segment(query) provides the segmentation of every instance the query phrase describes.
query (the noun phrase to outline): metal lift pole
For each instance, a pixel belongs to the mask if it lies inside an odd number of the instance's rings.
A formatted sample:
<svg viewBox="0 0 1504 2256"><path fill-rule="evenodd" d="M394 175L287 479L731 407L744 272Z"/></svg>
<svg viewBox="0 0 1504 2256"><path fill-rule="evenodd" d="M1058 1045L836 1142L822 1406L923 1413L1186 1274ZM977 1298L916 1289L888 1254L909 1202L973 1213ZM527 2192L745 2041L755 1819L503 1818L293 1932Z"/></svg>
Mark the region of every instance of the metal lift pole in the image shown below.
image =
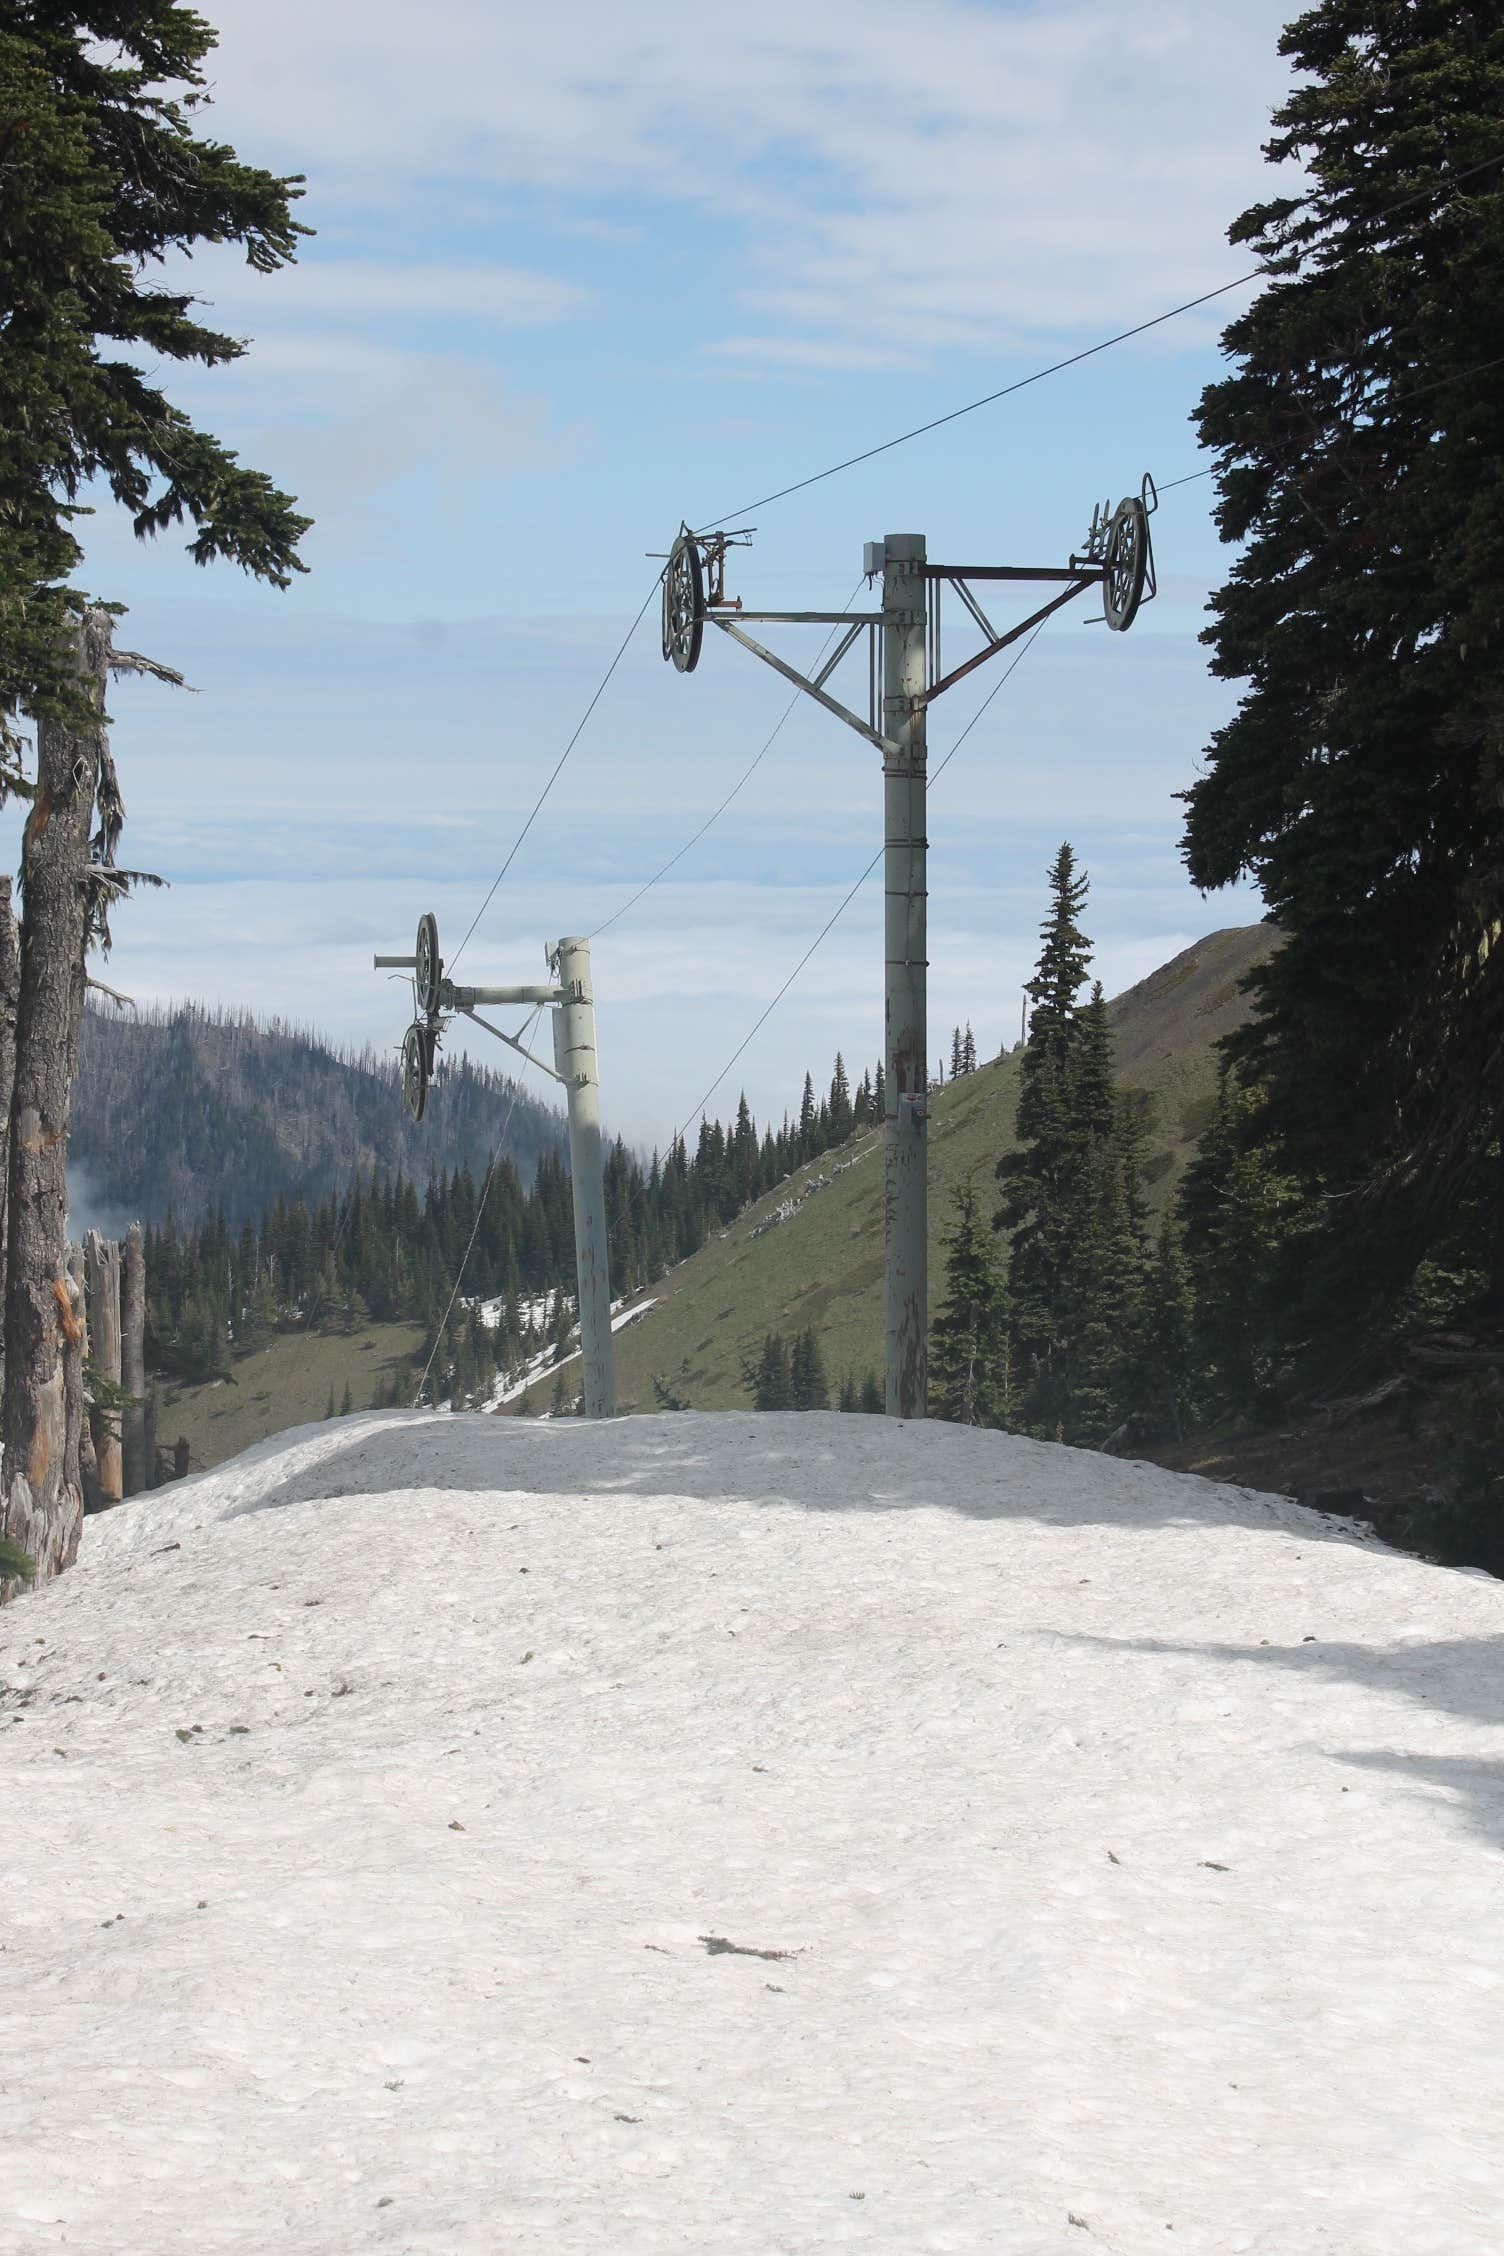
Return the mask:
<svg viewBox="0 0 1504 2256"><path fill-rule="evenodd" d="M586 1417L615 1416L614 1371L602 1136L589 946L585 938L565 937L546 952L556 983L497 986L459 985L446 975L439 952L436 919L426 914L420 921L413 955L375 955L374 967L413 970L419 1015L410 1027L403 1045L402 1100L414 1121L424 1118L440 1033L448 1016L466 1016L561 1084L565 1090L577 1269L577 1300ZM534 1055L520 1040L481 1017L479 1007L528 1003L552 1007L555 1066Z"/></svg>
<svg viewBox="0 0 1504 2256"><path fill-rule="evenodd" d="M883 551L883 695L885 856L885 1410L889 1416L923 1419L927 1408L927 878L926 545L924 535L887 535Z"/></svg>
<svg viewBox="0 0 1504 2256"><path fill-rule="evenodd" d="M602 1139L589 943L582 937L561 938L550 960L558 975L563 997L554 1014L555 1061L566 1091L577 1271L577 1291L586 1417L610 1417L615 1414L614 1369Z"/></svg>
<svg viewBox="0 0 1504 2256"><path fill-rule="evenodd" d="M694 672L709 623L793 683L882 754L884 774L885 960L885 1411L890 1417L925 1418L927 1401L927 712L935 700L1094 586L1100 588L1108 628L1122 633L1156 590L1149 520L1158 504L1153 481L1146 473L1139 494L1095 505L1084 549L1061 565L955 565L929 562L924 535L894 535L865 547L865 577L883 576L882 609L877 613L747 610L724 590L728 549L748 545L751 528L696 533L682 523L663 572L663 655L680 673ZM747 633L747 624L765 622L801 626L824 624L846 630L818 672L810 676ZM1040 583L1057 586L1027 617L999 632L987 615L972 583ZM984 638L981 648L946 672L941 661L942 588L949 587ZM838 698L825 685L865 629L869 638L867 718Z"/></svg>

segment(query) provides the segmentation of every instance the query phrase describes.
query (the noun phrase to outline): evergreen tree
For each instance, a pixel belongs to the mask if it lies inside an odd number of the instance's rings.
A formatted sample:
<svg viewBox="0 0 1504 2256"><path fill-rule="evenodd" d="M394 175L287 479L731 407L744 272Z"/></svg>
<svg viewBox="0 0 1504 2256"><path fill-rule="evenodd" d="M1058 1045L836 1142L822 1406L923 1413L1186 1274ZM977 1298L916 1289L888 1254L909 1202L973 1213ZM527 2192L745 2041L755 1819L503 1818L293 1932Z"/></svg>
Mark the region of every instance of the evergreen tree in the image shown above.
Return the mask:
<svg viewBox="0 0 1504 2256"><path fill-rule="evenodd" d="M812 1327L796 1336L791 1358L789 1408L799 1411L820 1410L828 1408L829 1387L818 1341Z"/></svg>
<svg viewBox="0 0 1504 2256"><path fill-rule="evenodd" d="M1257 1112L1254 1132L1322 1203L1320 1239L1285 1276L1333 1348L1400 1294L1424 1253L1477 1214L1493 1306L1504 1305L1504 995L1504 797L1499 788L1504 697L1504 387L1493 369L1504 276L1504 178L1497 160L1504 91L1504 19L1496 0L1322 0L1286 29L1280 48L1299 75L1265 154L1304 166L1302 185L1248 209L1229 232L1267 262L1275 279L1223 335L1233 371L1202 394L1199 437L1218 456L1218 530L1238 552L1204 635L1215 674L1240 685L1237 715L1217 732L1187 800L1186 862L1203 890L1253 877L1284 942L1246 982L1256 1009L1230 1049Z"/></svg>
<svg viewBox="0 0 1504 2256"><path fill-rule="evenodd" d="M961 1070L963 1074L973 1074L977 1069L977 1055L975 1039L969 1019L965 1026L962 1045Z"/></svg>
<svg viewBox="0 0 1504 2256"><path fill-rule="evenodd" d="M1146 1286L1136 1356L1134 1400L1150 1427L1152 1438L1180 1439L1193 1418L1195 1398L1194 1300L1180 1231L1173 1214L1167 1213L1162 1221Z"/></svg>
<svg viewBox="0 0 1504 2256"><path fill-rule="evenodd" d="M1077 1035L1070 1068L1070 1109L1073 1134L1083 1142L1109 1136L1118 1122L1118 1094L1114 1071L1111 1030L1102 986L1099 980L1093 983L1090 999L1077 1018Z"/></svg>
<svg viewBox="0 0 1504 2256"><path fill-rule="evenodd" d="M336 1414L336 1402L333 1384L331 1380L324 1416L325 1421L332 1420Z"/></svg>
<svg viewBox="0 0 1504 2256"><path fill-rule="evenodd" d="M884 1390L876 1374L869 1371L862 1383L859 1408L863 1414L883 1415L885 1411Z"/></svg>
<svg viewBox="0 0 1504 2256"><path fill-rule="evenodd" d="M343 1393L339 1413L340 1417L347 1417L351 1415L353 1410L353 1398L350 1384L347 1380Z"/></svg>
<svg viewBox="0 0 1504 2256"><path fill-rule="evenodd" d="M797 1133L798 1158L801 1163L815 1156L818 1149L817 1128L817 1114L811 1074L806 1072Z"/></svg>
<svg viewBox="0 0 1504 2256"><path fill-rule="evenodd" d="M1091 950L1078 920L1089 888L1086 875L1078 876L1069 842L1061 845L1049 872L1050 908L1041 930L1042 946L1036 973L1025 989L1035 1002L1022 1064L1016 1119L1017 1147L997 1161L996 1174L1004 1189L993 1225L1011 1233L1008 1279L1015 1344L1027 1366L1043 1372L1056 1343L1063 1283L1070 1266L1070 1237L1078 1201L1084 1139L1077 1118L1076 1065L1082 1034L1075 998L1086 976ZM1081 1092L1084 1103L1096 1102L1090 1073Z"/></svg>
<svg viewBox="0 0 1504 2256"><path fill-rule="evenodd" d="M961 1029L958 1024L953 1029L950 1064L950 1075L953 1082L962 1074L962 1036Z"/></svg>
<svg viewBox="0 0 1504 2256"><path fill-rule="evenodd" d="M731 1167L737 1211L751 1203L758 1194L758 1143L755 1126L744 1090L740 1098L731 1147Z"/></svg>
<svg viewBox="0 0 1504 2256"><path fill-rule="evenodd" d="M838 1410L843 1413L856 1413L858 1406L858 1390L854 1377L848 1372L841 1382L838 1399Z"/></svg>
<svg viewBox="0 0 1504 2256"><path fill-rule="evenodd" d="M842 1055L837 1051L829 1096L829 1137L832 1144L844 1142L851 1132L853 1123L853 1108L847 1072Z"/></svg>
<svg viewBox="0 0 1504 2256"><path fill-rule="evenodd" d="M19 706L34 717L83 718L69 670L64 620L81 599L67 584L83 557L70 525L86 509L78 495L96 478L131 512L136 536L145 540L188 518L196 529L188 551L200 564L228 555L253 575L286 588L309 520L295 514L291 499L191 422L117 348L142 347L142 357L216 365L242 357L245 343L195 322L188 292L164 288L149 272L158 260L203 241L240 243L251 266L268 273L294 260L297 238L312 231L290 217L303 176L280 177L240 164L232 149L191 132L216 34L202 17L167 0L122 0L106 12L9 7L0 30L0 113L7 119L3 229L0 233L0 430L6 435L5 505L0 522L0 775L14 778L19 742L7 719Z"/></svg>
<svg viewBox="0 0 1504 2256"><path fill-rule="evenodd" d="M1220 1080L1216 1109L1180 1186L1179 1199L1195 1301L1197 1347L1215 1402L1226 1407L1246 1407L1275 1384L1288 1362L1291 1338L1290 1304L1281 1279L1290 1249L1309 1237L1317 1212L1289 1170L1281 1165L1257 1091L1246 1089L1226 1067Z"/></svg>
<svg viewBox="0 0 1504 2256"><path fill-rule="evenodd" d="M946 1299L932 1325L929 1352L930 1415L968 1425L990 1425L997 1421L999 1382L1006 1329L1004 1287L993 1234L979 1219L974 1179L970 1175L954 1192L955 1222L946 1240Z"/></svg>
<svg viewBox="0 0 1504 2256"><path fill-rule="evenodd" d="M1047 1414L1062 1423L1067 1440L1099 1442L1116 1426L1127 1409L1135 1372L1134 1348L1143 1320L1143 1263L1126 1196L1124 1154L1111 1127L1089 1138L1080 1175L1061 1333L1063 1340Z"/></svg>
<svg viewBox="0 0 1504 2256"><path fill-rule="evenodd" d="M780 1412L791 1407L792 1379L789 1351L781 1335L771 1333L766 1336L763 1350L756 1368L744 1365L743 1378L753 1393L754 1409Z"/></svg>

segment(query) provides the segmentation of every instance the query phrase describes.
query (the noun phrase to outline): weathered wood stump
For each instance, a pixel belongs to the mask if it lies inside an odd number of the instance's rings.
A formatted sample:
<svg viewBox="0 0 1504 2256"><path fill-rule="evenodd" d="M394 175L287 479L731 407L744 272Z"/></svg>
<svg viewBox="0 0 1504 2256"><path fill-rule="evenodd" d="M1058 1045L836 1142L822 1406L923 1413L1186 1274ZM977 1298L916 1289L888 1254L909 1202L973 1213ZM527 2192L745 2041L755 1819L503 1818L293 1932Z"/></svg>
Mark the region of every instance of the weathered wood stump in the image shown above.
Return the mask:
<svg viewBox="0 0 1504 2256"><path fill-rule="evenodd" d="M91 1230L84 1241L93 1372L109 1387L118 1390L121 1384L121 1250L118 1244L104 1239L97 1230ZM90 1416L98 1469L100 1505L104 1510L123 1500L123 1461L120 1411L106 1399L95 1403Z"/></svg>

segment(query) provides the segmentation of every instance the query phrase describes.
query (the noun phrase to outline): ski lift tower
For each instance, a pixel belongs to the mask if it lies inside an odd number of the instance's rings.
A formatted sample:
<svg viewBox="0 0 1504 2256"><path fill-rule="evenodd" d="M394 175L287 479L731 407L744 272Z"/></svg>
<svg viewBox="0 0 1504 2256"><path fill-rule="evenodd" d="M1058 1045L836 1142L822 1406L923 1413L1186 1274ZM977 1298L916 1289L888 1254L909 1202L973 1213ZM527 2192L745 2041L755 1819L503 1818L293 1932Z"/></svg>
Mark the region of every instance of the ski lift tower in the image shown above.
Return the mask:
<svg viewBox="0 0 1504 2256"><path fill-rule="evenodd" d="M696 669L707 624L716 627L835 715L882 754L885 788L885 1410L890 1417L923 1418L927 1405L927 1176L925 1134L928 1089L926 859L927 719L930 706L944 693L1091 587L1100 587L1106 624L1124 632L1156 590L1149 520L1158 504L1153 482L1146 473L1138 494L1095 506L1084 548L1056 566L940 564L928 561L925 535L896 533L864 549L866 581L882 580L881 609L851 613L750 610L724 592L728 551L749 544L752 528L696 533L683 524L668 557L663 580L662 656L683 674ZM745 631L749 622L843 630L818 673L806 674ZM999 632L974 590L989 583L1059 583L1058 590L1016 625ZM942 657L942 594L948 588L983 639L981 649L947 671ZM867 647L866 718L833 695L826 685L864 634Z"/></svg>
<svg viewBox="0 0 1504 2256"><path fill-rule="evenodd" d="M416 1122L424 1118L439 1045L447 1020L460 1015L486 1030L563 1086L566 1096L577 1269L577 1294L586 1417L611 1417L616 1413L602 1141L589 941L568 936L544 951L552 981L537 985L463 986L445 974L435 917L426 913L419 922L412 956L375 955L374 967L404 969L413 972L417 1015L403 1040L402 1093L405 1109ZM525 1047L520 1035L510 1035L481 1016L479 1006L552 1006L554 1063L552 1067Z"/></svg>

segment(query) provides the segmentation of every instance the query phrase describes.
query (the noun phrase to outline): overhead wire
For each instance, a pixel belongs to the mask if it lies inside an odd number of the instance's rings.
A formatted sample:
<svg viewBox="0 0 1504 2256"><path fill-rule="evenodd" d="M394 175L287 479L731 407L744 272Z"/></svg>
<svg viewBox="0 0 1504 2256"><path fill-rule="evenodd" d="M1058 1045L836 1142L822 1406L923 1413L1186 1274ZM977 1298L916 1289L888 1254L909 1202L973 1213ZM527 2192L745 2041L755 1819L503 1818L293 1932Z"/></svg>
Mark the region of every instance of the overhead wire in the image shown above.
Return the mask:
<svg viewBox="0 0 1504 2256"><path fill-rule="evenodd" d="M711 1097L721 1085L875 869L886 851L886 845L880 847L781 985L762 1013L695 1106L685 1116L685 1126L702 1118ZM1025 640L930 777L929 786L937 781L1048 623L1042 620ZM673 1141L676 1145L685 1129L676 1128Z"/></svg>
<svg viewBox="0 0 1504 2256"><path fill-rule="evenodd" d="M514 860L634 637L662 581L664 574L660 571L616 651L577 725L541 791L487 894L447 967L452 972L510 868Z"/></svg>
<svg viewBox="0 0 1504 2256"><path fill-rule="evenodd" d="M1504 366L1504 355L1498 355L1486 361L1438 378L1427 384L1399 393L1386 394L1372 404L1385 409L1408 403L1449 385ZM1212 464L1200 470L1157 485L1157 491L1162 495L1182 486L1216 475L1221 465ZM1288 449L1292 460L1307 448Z"/></svg>
<svg viewBox="0 0 1504 2256"><path fill-rule="evenodd" d="M1081 364L1271 273L1262 263L1239 276L915 427L707 521L698 530L703 532L781 501ZM663 581L660 571L620 643L452 959L456 964L495 896L616 671ZM877 866L885 849L879 849L688 1118L702 1118L707 1103ZM784 726L799 696L797 691L757 756L710 818L615 915L596 928L597 935L619 920L699 841L740 792ZM488 1169L472 1234L415 1399L420 1399L456 1298L516 1099L517 1089ZM936 781L1042 630L1042 621L1021 647L929 781ZM1398 397L1396 405L1445 384L1504 365L1504 355ZM1504 149L1448 177L1440 186L1444 192L1504 161ZM1435 185L1398 199L1372 216L1381 219L1438 194ZM1214 474L1216 465L1161 485L1159 492L1169 492Z"/></svg>
<svg viewBox="0 0 1504 2256"><path fill-rule="evenodd" d="M885 849L881 847L866 867L705 1094L686 1117L689 1123L703 1117L706 1105L842 915L873 872ZM982 716L1004 683L1038 636L1046 622L1041 622L1021 647L959 737L929 777L927 786L932 787ZM1450 384L1504 365L1504 354L1481 364L1452 373L1429 384L1398 395L1383 403L1398 405ZM1218 466L1212 464L1205 469L1156 485L1159 496L1215 474Z"/></svg>
<svg viewBox="0 0 1504 2256"><path fill-rule="evenodd" d="M518 1079L513 1084L512 1094L500 1133L492 1150L478 1200L470 1236L458 1267L448 1303L436 1331L435 1339L413 1400L413 1410L419 1407L447 1328L479 1230L492 1180L504 1148L512 1116L522 1086ZM523 1025L517 1039L530 1038L543 1007L539 1003Z"/></svg>
<svg viewBox="0 0 1504 2256"><path fill-rule="evenodd" d="M735 800L768 753L799 702L802 692L796 689L758 752L719 805L700 827L669 860L616 911L587 936L592 941L622 919L705 836L719 818ZM836 630L834 626L817 654L816 664L835 637ZM847 601L847 608L854 601L862 585L860 578Z"/></svg>
<svg viewBox="0 0 1504 2256"><path fill-rule="evenodd" d="M1240 275L950 411L703 523L697 530L703 533L805 490L1059 374L1269 274L1269 266L1261 264ZM660 571L559 758L453 958L456 964L504 879L642 621L664 576ZM1438 186L1443 192L1504 161L1504 148L1448 177ZM1435 185L1397 199L1372 216L1379 220L1439 194ZM1187 483L1210 472L1199 472L1171 484Z"/></svg>
<svg viewBox="0 0 1504 2256"><path fill-rule="evenodd" d="M1254 281L1268 278L1272 269L1262 263L1227 282L928 421L706 522L697 530L706 532L802 491L1056 375ZM1416 190L1380 208L1371 218L1381 221L1417 202L1424 202L1480 173L1504 162L1504 148L1427 188Z"/></svg>

